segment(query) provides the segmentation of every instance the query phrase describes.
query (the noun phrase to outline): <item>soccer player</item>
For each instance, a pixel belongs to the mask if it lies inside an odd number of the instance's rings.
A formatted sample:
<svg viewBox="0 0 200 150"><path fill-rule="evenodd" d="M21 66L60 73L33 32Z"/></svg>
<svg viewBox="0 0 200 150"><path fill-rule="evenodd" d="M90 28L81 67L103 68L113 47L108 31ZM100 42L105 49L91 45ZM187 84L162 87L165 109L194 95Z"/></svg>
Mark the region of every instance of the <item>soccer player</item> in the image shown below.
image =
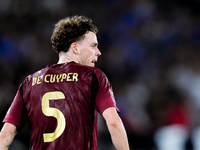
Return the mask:
<svg viewBox="0 0 200 150"><path fill-rule="evenodd" d="M111 84L103 72L94 67L96 62L101 53L98 48L98 43L96 35L97 31L97 27L93 24L91 19L83 16L72 16L60 20L55 26L51 40L53 49L58 53L59 57L58 63L42 69L26 77L24 81L19 87L15 97L3 121L5 123L0 134L0 150L7 150L17 132L19 132L23 127L26 121L29 120L31 124L31 150L97 150L97 117L99 112L102 115L106 122L113 144L117 150L128 150L129 148L128 140L124 126L118 114L119 111L116 105Z"/></svg>

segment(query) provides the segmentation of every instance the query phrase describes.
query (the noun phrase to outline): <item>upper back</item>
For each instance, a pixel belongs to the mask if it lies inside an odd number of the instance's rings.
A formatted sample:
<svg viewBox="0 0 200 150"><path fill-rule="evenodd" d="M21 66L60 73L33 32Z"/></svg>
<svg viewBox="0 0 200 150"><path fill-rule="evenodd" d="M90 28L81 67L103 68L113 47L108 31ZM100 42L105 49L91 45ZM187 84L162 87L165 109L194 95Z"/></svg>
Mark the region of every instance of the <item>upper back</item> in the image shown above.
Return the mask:
<svg viewBox="0 0 200 150"><path fill-rule="evenodd" d="M63 149L66 145L70 146L75 145L74 149L79 149L79 147L85 147L86 150L90 144L87 144L91 142L91 135L92 131L91 125L94 120L94 108L92 104L92 82L94 75L94 71L100 71L96 68L83 66L73 62L69 63L61 64L56 64L45 68L27 77L23 85L24 91L23 95L25 104L27 109L29 119L32 125L32 142L35 143L41 142L38 145L42 146L42 149L48 149L48 146L54 146L58 149ZM70 141L70 143L61 143L64 141ZM63 140L59 141L58 138ZM48 134L45 137L44 134ZM36 149L40 147L35 147Z"/></svg>

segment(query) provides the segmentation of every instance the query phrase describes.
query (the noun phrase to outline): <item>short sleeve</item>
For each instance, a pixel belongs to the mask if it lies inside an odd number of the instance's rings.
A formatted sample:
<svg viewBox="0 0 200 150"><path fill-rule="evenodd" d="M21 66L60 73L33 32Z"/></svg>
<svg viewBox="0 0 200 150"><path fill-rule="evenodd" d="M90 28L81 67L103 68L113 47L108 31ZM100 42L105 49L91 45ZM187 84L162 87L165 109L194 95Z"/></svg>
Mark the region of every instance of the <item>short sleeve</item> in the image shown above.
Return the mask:
<svg viewBox="0 0 200 150"><path fill-rule="evenodd" d="M11 105L3 121L4 122L12 123L13 124L17 126L17 130L20 131L21 131L21 130L24 126L26 122L27 116L27 112L23 99L22 94L23 96L23 84L21 84L19 88Z"/></svg>
<svg viewBox="0 0 200 150"><path fill-rule="evenodd" d="M98 70L99 71L95 71L92 79L96 81L93 81L93 86L96 87L96 96L94 105L98 112L102 115L103 111L108 108L111 107L115 107L118 112L120 112L116 104L116 102L114 96L112 87L108 79L104 73L102 71Z"/></svg>

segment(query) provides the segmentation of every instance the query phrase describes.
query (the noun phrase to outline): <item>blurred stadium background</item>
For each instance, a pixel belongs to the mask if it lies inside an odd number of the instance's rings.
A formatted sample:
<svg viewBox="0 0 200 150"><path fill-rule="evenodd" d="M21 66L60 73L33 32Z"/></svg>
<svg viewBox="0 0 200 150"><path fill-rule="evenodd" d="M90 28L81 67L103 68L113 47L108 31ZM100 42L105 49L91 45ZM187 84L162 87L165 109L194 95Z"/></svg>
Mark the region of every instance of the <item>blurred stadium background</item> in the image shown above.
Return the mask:
<svg viewBox="0 0 200 150"><path fill-rule="evenodd" d="M170 0L166 1L158 0L0 0L0 110L0 120L2 121L11 103L19 85L24 79L28 75L42 68L49 64L57 63L58 58L51 48L50 38L55 23L60 19L70 15L84 15L93 19L99 30L98 34L99 48L102 53L96 66L105 72L112 84L117 104L121 111L120 115L125 125L130 143L131 148L137 150L164 150L163 147L166 143L165 150L188 150L197 149L199 139L198 128L200 124L199 112L200 112L200 6L200 0L192 0L184 2L180 0ZM27 150L30 143L30 139L29 124L16 136L10 150ZM110 138L104 122L100 116L99 123L99 150L113 150Z"/></svg>

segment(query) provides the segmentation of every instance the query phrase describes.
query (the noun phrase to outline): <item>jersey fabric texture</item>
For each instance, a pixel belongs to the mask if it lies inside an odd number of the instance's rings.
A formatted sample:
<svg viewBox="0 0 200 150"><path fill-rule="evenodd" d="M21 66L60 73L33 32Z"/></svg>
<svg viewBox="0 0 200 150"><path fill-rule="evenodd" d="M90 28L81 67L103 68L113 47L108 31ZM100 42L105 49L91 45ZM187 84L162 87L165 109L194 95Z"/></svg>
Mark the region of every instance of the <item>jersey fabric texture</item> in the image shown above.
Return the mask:
<svg viewBox="0 0 200 150"><path fill-rule="evenodd" d="M97 150L97 123L98 111L101 115L104 110L110 107L115 107L119 111L115 102L111 85L104 73L95 67L84 66L71 61L70 63L56 64L49 66L33 74L28 76L20 86L8 112L5 117L3 122L8 122L17 126L17 130L20 131L24 126L26 121L29 120L31 124L31 150L53 150L57 149L62 150Z"/></svg>

